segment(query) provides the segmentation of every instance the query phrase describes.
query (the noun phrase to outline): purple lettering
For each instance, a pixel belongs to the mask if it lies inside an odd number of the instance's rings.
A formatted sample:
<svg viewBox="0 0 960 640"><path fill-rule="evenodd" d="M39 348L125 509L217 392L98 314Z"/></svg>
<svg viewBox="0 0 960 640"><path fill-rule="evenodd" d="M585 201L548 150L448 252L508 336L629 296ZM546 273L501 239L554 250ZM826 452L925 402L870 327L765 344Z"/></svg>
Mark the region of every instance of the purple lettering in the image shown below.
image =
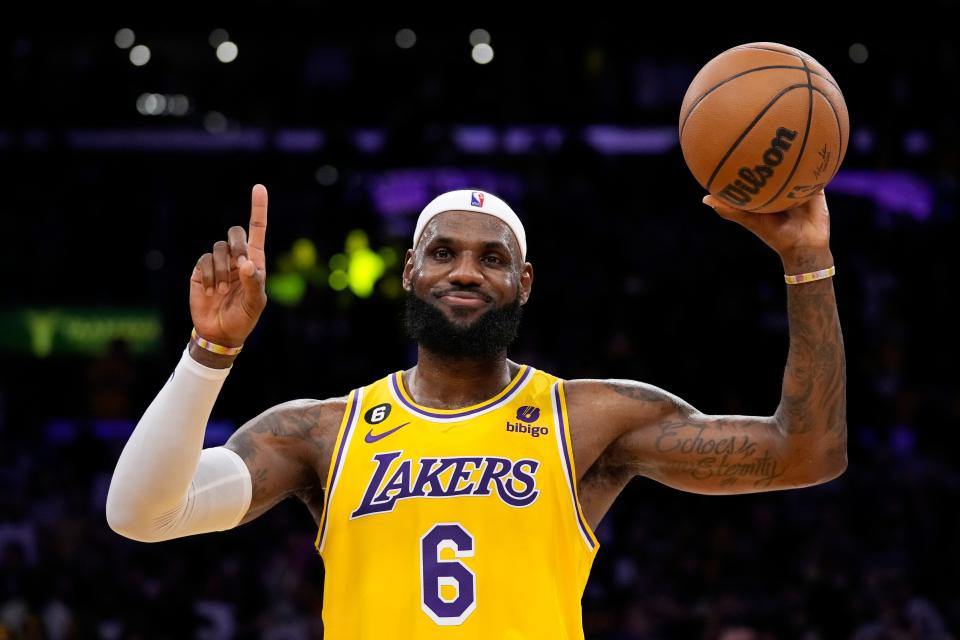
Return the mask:
<svg viewBox="0 0 960 640"><path fill-rule="evenodd" d="M507 504L517 507L527 506L536 500L539 494L533 477L539 466L539 461L524 459L514 463L512 471L513 478L524 484L523 491L516 492L512 481L498 482L499 495ZM523 471L524 466L530 467L529 473Z"/></svg>
<svg viewBox="0 0 960 640"><path fill-rule="evenodd" d="M368 485L363 498L359 507L351 514L351 518L392 510L394 501L389 499L386 503L374 504L374 496L388 469L393 460L401 455L402 451L395 452L388 452L375 455L373 459L378 465Z"/></svg>
<svg viewBox="0 0 960 640"><path fill-rule="evenodd" d="M506 458L492 457L485 458L486 464L483 475L477 485L473 495L483 496L490 495L489 485L491 481L496 481L499 488L500 483L500 478L509 472L512 465L510 460ZM497 492L502 493L502 491Z"/></svg>
<svg viewBox="0 0 960 640"><path fill-rule="evenodd" d="M479 469L483 462L483 458L475 457L471 458L460 458L456 459L456 463L446 495L451 496L464 495L471 494L477 483L469 482L462 488L458 488L460 481L469 479L475 469ZM469 470L465 469L466 464L472 464L475 468Z"/></svg>

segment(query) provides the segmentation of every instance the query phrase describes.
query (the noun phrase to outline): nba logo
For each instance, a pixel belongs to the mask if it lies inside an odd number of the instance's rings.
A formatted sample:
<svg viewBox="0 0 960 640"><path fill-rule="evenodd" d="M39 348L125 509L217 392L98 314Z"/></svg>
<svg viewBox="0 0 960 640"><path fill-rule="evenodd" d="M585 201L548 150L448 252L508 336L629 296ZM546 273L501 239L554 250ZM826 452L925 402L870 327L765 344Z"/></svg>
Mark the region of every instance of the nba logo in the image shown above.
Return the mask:
<svg viewBox="0 0 960 640"><path fill-rule="evenodd" d="M484 194L481 192L471 192L471 206L478 207L482 208L484 200Z"/></svg>

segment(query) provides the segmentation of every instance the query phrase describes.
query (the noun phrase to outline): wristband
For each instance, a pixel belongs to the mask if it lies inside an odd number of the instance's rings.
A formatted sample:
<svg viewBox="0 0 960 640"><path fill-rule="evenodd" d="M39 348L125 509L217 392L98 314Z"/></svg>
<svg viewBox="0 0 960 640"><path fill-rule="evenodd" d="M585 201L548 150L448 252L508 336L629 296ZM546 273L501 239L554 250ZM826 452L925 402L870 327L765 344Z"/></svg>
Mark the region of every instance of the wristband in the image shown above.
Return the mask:
<svg viewBox="0 0 960 640"><path fill-rule="evenodd" d="M234 356L240 353L243 347L243 345L236 347L228 347L211 342L198 335L194 327L191 334L191 340L196 343L199 347L216 354L228 356Z"/></svg>
<svg viewBox="0 0 960 640"><path fill-rule="evenodd" d="M835 265L828 268L812 272L793 275L784 275L785 283L793 285L802 284L832 277L835 275Z"/></svg>

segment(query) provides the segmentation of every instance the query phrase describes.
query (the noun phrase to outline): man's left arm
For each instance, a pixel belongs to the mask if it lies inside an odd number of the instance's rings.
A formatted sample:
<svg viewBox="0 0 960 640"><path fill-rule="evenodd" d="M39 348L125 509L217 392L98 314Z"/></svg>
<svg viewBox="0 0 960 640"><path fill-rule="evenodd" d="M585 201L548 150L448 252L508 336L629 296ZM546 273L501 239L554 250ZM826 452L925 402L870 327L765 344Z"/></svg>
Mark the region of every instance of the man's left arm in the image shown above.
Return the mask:
<svg viewBox="0 0 960 640"><path fill-rule="evenodd" d="M598 452L604 469L629 476L642 475L679 489L706 494L744 493L801 487L822 483L839 476L847 467L846 385L845 358L832 278L787 287L790 345L779 406L773 416L704 415L685 401L652 385L622 380L578 380L564 383L572 422L582 424L592 432L588 448ZM730 209L709 198L705 199L721 216L745 226L780 254L787 274L807 273L834 265L829 246L829 215L822 191L804 205L780 214L750 214Z"/></svg>

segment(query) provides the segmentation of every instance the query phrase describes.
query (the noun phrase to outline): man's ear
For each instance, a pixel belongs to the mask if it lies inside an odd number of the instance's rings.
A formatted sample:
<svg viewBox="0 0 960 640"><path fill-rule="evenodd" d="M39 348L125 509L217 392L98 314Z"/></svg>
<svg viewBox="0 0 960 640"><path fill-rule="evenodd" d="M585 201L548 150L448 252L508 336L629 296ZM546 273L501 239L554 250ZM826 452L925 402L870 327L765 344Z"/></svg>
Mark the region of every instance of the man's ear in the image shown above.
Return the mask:
<svg viewBox="0 0 960 640"><path fill-rule="evenodd" d="M532 264L526 261L521 268L520 273L520 290L519 301L522 306L528 301L532 288L534 276Z"/></svg>
<svg viewBox="0 0 960 640"><path fill-rule="evenodd" d="M413 249L408 249L405 254L402 278L402 285L404 290L408 292L412 292L412 283L411 278L413 267L415 253Z"/></svg>

